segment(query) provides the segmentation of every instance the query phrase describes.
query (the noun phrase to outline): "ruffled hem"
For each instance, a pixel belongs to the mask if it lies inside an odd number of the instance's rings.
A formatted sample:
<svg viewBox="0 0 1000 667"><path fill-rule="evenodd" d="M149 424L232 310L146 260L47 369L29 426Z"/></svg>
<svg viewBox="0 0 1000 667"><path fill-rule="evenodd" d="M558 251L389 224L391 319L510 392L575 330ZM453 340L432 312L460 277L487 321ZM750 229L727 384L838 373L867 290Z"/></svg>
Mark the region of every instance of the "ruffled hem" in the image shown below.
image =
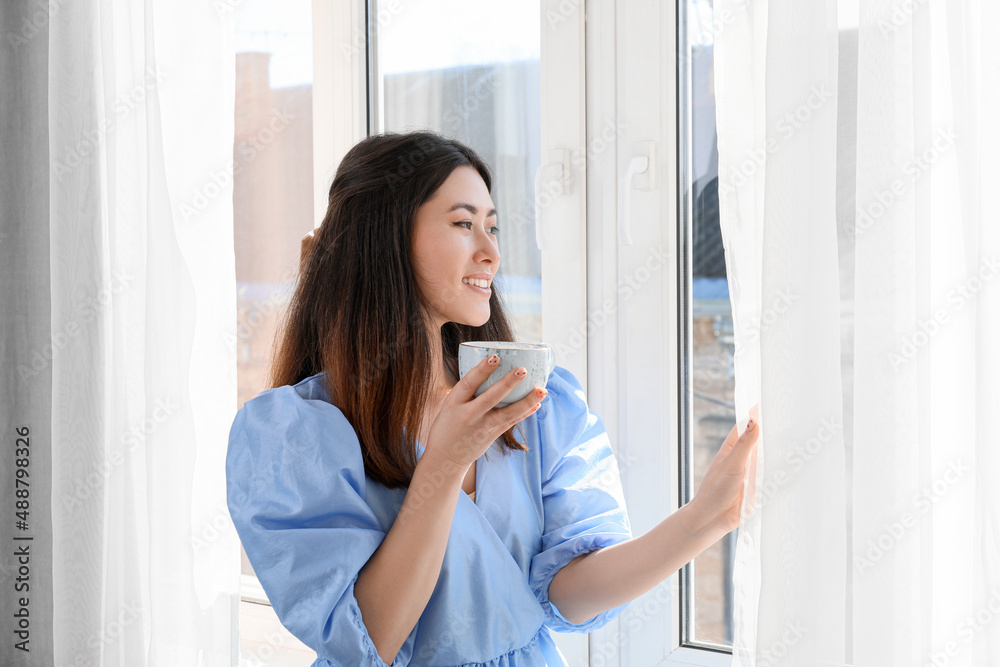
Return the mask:
<svg viewBox="0 0 1000 667"><path fill-rule="evenodd" d="M602 627L624 610L628 603L616 608L609 609L580 624L574 624L567 620L551 602L548 595L548 588L557 572L578 556L604 548L615 544L604 535L583 535L575 539L571 550L564 553L561 558L534 573L539 584L535 591L536 598L550 620L546 625L557 632L572 633L587 633Z"/></svg>
<svg viewBox="0 0 1000 667"><path fill-rule="evenodd" d="M546 659L541 644L543 640L549 639L546 626L541 626L538 631L529 642L520 648L510 651L487 662L469 662L451 666L452 667L536 667L540 665L553 665L556 664ZM336 667L335 664L323 658L318 657L311 667ZM371 645L370 654L374 664L380 667L386 665ZM367 633L359 616L355 613L355 622L360 624L363 632ZM563 661L559 665L566 665ZM392 664L396 666L396 661Z"/></svg>
<svg viewBox="0 0 1000 667"><path fill-rule="evenodd" d="M360 609L355 603L352 607L352 618L358 630L363 637L363 641L366 646L369 658L376 667L399 667L395 659L392 666L384 662L379 655L375 646L369 635L366 627L361 616Z"/></svg>
<svg viewBox="0 0 1000 667"><path fill-rule="evenodd" d="M539 664L536 658L540 653L538 648L539 640L546 630L543 625L529 642L520 648L510 651L487 662L470 662L452 666L453 667L522 667L525 665L532 665Z"/></svg>

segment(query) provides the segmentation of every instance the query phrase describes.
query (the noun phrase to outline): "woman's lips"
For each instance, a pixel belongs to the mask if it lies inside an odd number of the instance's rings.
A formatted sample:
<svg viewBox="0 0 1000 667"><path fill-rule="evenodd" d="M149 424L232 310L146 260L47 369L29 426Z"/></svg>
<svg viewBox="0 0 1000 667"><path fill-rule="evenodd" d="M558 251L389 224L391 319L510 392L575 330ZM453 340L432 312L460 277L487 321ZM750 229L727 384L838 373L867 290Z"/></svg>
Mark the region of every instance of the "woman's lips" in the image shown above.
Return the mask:
<svg viewBox="0 0 1000 667"><path fill-rule="evenodd" d="M489 296L492 293L490 288L481 288L472 284L463 282L463 284L478 292L480 294Z"/></svg>

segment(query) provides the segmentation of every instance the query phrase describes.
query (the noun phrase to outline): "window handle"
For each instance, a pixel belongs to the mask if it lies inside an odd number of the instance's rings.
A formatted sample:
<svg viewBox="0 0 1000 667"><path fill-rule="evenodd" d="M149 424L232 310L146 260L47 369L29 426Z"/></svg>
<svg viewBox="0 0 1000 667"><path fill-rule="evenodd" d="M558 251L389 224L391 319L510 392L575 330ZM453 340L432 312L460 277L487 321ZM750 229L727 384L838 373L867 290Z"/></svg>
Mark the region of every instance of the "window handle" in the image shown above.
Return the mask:
<svg viewBox="0 0 1000 667"><path fill-rule="evenodd" d="M569 187L569 157L570 151L566 149L555 149L550 151L550 162L540 166L536 171L534 184L536 244L539 250L547 249L544 230L543 211L551 203L552 197L567 194Z"/></svg>
<svg viewBox="0 0 1000 667"><path fill-rule="evenodd" d="M619 192L618 232L620 245L631 245L632 241L630 233L630 212L631 194L633 187L633 180L636 175L648 173L648 182L646 186L638 186L634 189L649 190L655 189L655 182L654 178L655 172L655 143L650 141L640 143L640 148L645 150L646 154L632 157L629 162L626 171L621 180Z"/></svg>

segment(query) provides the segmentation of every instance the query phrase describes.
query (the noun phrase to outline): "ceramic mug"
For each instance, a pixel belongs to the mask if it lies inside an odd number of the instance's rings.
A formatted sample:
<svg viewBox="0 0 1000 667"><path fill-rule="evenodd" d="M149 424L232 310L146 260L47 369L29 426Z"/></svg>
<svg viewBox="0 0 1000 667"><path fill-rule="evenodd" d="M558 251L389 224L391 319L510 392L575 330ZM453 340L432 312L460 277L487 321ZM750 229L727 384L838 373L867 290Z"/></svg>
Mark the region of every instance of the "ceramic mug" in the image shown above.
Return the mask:
<svg viewBox="0 0 1000 667"><path fill-rule="evenodd" d="M551 346L543 343L529 343L498 341L468 341L460 344L459 353L459 365L460 377L464 377L466 373L489 356L496 354L500 358L497 367L476 390L474 395L478 397L495 383L501 380L514 370L523 366L527 371L525 377L495 407L504 407L523 398L538 386L544 388L555 365L555 356Z"/></svg>

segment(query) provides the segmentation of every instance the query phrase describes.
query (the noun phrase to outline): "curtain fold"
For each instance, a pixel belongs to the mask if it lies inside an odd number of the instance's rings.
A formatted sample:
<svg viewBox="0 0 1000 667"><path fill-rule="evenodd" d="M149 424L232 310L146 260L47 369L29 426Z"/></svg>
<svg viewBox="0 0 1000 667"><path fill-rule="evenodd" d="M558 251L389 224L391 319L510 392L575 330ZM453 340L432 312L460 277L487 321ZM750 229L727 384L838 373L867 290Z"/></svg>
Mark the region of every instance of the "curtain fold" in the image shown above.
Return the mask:
<svg viewBox="0 0 1000 667"><path fill-rule="evenodd" d="M997 206L1000 90L1000 8L981 0L900 3L889 0L825 0L818 2L723 0L717 4L716 64L721 220L734 313L737 412L743 414L759 400L762 427L752 502L757 509L740 524L735 569L734 665L1000 665L1000 493L991 481L1000 470L995 438L1000 360L996 343L1000 322L1000 213ZM783 313L772 305L779 290L789 290L793 304Z"/></svg>
<svg viewBox="0 0 1000 667"><path fill-rule="evenodd" d="M29 284L14 275L15 288L24 295L17 317L47 324L42 339L3 337L16 345L7 356L33 373L22 373L13 391L44 388L52 400L25 408L24 418L51 430L51 436L31 446L46 449L52 469L32 472L41 489L51 483L50 512L33 514L39 554L51 554L51 566L38 561L33 575L51 586L51 608L33 617L36 647L52 652L48 664L134 667L148 665L235 665L238 657L239 547L226 510L224 466L226 443L236 404L236 301L231 180L225 170L233 159L235 62L231 3L95 0L31 5L28 19L39 29L12 53L21 77L47 83L46 101L32 100L34 111L47 108L47 156L45 144L21 145L22 154L41 155L50 169L36 189L5 193L4 208L45 200L47 218L12 218L11 228L42 227L45 243L18 247L48 269L47 284ZM0 656L4 665L44 664L4 643ZM22 57L47 39L47 64ZM15 162L4 167L9 174L21 166Z"/></svg>

